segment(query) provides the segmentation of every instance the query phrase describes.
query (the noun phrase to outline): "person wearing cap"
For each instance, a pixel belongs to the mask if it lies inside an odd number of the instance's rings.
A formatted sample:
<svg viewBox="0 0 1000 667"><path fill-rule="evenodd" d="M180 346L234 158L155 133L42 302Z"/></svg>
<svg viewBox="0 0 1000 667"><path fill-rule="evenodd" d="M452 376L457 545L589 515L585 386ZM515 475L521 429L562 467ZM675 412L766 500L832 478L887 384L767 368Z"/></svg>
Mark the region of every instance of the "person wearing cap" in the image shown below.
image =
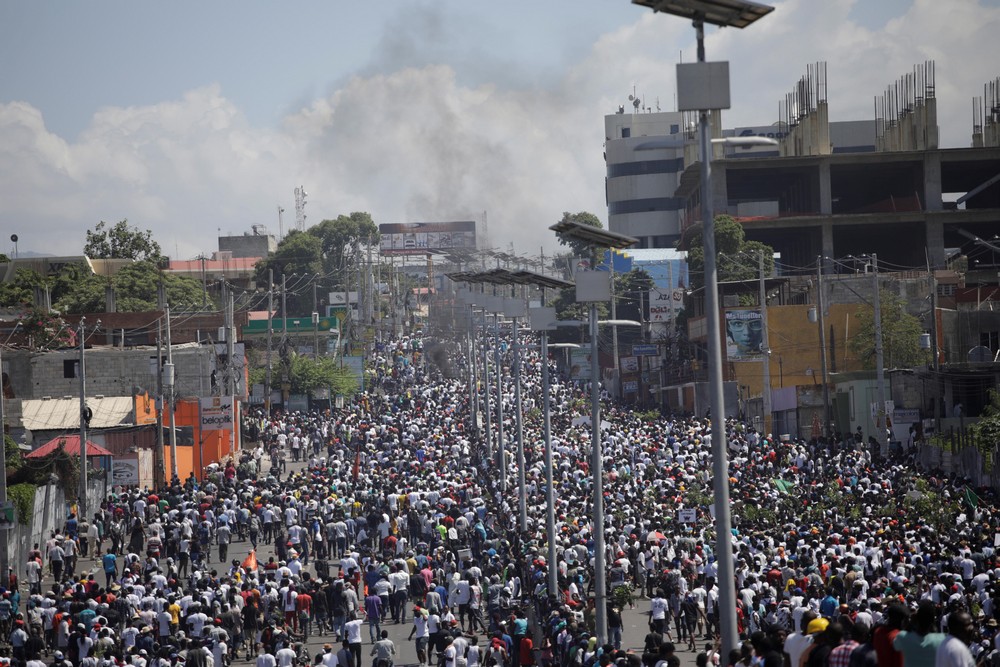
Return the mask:
<svg viewBox="0 0 1000 667"><path fill-rule="evenodd" d="M834 636L838 643L843 634L843 628L838 628L828 636L827 631L830 625L828 618L820 616L810 621L806 629L806 633L811 636L813 640L800 659L800 667L825 667L829 656L834 646L830 639Z"/></svg>

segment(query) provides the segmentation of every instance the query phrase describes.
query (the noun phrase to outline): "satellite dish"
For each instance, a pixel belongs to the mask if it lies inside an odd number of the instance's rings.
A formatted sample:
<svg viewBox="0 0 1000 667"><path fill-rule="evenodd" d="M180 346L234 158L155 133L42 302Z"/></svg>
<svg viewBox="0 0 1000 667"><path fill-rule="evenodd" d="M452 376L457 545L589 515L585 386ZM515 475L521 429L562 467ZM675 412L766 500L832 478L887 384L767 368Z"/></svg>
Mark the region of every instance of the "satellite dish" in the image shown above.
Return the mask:
<svg viewBox="0 0 1000 667"><path fill-rule="evenodd" d="M18 236L17 234L13 234L10 236L10 240L15 243L19 242L18 241Z"/></svg>
<svg viewBox="0 0 1000 667"><path fill-rule="evenodd" d="M968 362L973 363L988 363L992 361L993 357L991 350L987 347L983 346L977 346L968 351L968 355L967 353Z"/></svg>
<svg viewBox="0 0 1000 667"><path fill-rule="evenodd" d="M635 100L635 96L630 94L628 97L629 101L631 101Z"/></svg>
<svg viewBox="0 0 1000 667"><path fill-rule="evenodd" d="M636 109L638 109L641 103L639 99L637 98L633 100L633 107Z"/></svg>

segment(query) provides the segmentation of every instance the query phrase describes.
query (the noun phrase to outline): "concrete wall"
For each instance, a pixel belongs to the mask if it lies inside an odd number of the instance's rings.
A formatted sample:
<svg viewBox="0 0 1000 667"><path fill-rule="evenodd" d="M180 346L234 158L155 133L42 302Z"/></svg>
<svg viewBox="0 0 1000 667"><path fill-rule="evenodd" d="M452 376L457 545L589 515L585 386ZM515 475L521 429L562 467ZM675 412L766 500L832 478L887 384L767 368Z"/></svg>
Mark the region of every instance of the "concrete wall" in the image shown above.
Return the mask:
<svg viewBox="0 0 1000 667"><path fill-rule="evenodd" d="M809 322L808 313L811 306L805 305L769 306L768 313L771 387L810 386L821 382L821 357L818 324ZM839 372L860 370L861 364L848 349L847 341L856 329L854 318L859 306L852 304L829 305L826 317L828 356L830 372ZM740 386L750 386L750 396L760 395L763 385L763 361L758 361L726 362L732 377Z"/></svg>
<svg viewBox="0 0 1000 667"><path fill-rule="evenodd" d="M54 483L37 487L31 515L25 525L19 522L7 533L8 541L8 563L15 571L20 579L24 581L25 556L30 548L36 543L43 545L51 532L61 530L66 520L66 497L63 489ZM94 485L95 493L98 488Z"/></svg>
<svg viewBox="0 0 1000 667"><path fill-rule="evenodd" d="M99 348L86 351L87 395L123 396L132 395L134 386L154 392L156 385L156 348L123 349ZM18 398L30 398L79 396L80 380L76 377L65 377L68 363L71 367L79 358L78 350L55 350L42 353L20 351L8 353L4 361L11 361L14 390ZM211 391L211 373L215 366L214 350L206 347L183 347L173 350L173 360L175 365L176 393L180 396L209 395Z"/></svg>
<svg viewBox="0 0 1000 667"><path fill-rule="evenodd" d="M277 246L275 238L269 235L258 235L249 234L241 236L218 237L219 252L230 251L234 258L243 258L266 257L270 252L275 250Z"/></svg>

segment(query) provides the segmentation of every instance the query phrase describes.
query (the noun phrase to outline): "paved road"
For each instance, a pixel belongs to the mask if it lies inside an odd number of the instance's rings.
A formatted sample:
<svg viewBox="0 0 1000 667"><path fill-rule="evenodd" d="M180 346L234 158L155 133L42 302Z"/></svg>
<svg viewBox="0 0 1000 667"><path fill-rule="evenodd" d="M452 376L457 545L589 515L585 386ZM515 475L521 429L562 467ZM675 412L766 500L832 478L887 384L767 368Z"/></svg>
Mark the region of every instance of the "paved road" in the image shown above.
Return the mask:
<svg viewBox="0 0 1000 667"><path fill-rule="evenodd" d="M623 614L624 626L622 648L641 652L645 636L647 632L649 601L637 597L634 609L626 609ZM390 621L382 627L389 632L390 639L395 643L397 658L395 663L397 667L416 667L418 663L414 641L406 639L412 627L412 613L408 618L411 622L404 624L394 624ZM104 580L100 564L95 560L81 558L78 565L78 572L92 571L100 582ZM243 560L249 553L251 546L249 542L237 542L230 544L229 559ZM333 640L330 635L314 635L305 642L312 656L321 650L324 644ZM363 663L360 667L367 667L372 664L368 654L371 650L366 623L363 629ZM695 653L687 650L677 642L678 654L684 667L695 664ZM265 563L274 553L271 546L260 543L257 553L258 559ZM303 469L305 464L288 461L289 473ZM213 547L213 562L218 566L217 549ZM249 663L239 659L235 664L241 667ZM486 643L485 637L481 636L480 647ZM311 560L308 571L314 571Z"/></svg>

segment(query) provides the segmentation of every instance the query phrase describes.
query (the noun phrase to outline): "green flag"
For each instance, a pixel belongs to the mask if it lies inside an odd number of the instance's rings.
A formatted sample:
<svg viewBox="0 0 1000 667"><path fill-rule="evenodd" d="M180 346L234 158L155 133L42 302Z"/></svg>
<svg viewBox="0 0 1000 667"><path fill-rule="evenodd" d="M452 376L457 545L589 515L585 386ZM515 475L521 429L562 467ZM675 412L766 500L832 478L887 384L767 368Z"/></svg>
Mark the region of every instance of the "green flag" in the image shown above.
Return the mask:
<svg viewBox="0 0 1000 667"><path fill-rule="evenodd" d="M965 501L973 508L977 508L980 501L979 496L968 487L966 487L964 497Z"/></svg>
<svg viewBox="0 0 1000 667"><path fill-rule="evenodd" d="M795 485L793 482L784 480L780 478L773 479L773 481L779 493L787 495L794 489Z"/></svg>

